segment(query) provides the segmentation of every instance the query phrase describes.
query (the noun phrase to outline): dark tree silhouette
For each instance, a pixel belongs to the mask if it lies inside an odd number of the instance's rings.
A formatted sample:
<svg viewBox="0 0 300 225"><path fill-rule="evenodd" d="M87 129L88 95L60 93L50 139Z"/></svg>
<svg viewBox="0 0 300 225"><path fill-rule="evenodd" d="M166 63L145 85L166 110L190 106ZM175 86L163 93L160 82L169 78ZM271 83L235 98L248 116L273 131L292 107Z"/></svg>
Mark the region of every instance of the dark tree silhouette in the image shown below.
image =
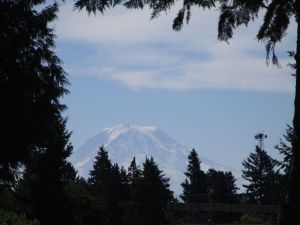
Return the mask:
<svg viewBox="0 0 300 225"><path fill-rule="evenodd" d="M108 156L108 153L102 145L99 149L95 158L95 162L94 163L93 168L90 172L90 176L88 180L88 183L92 185L98 185L100 186L108 180L109 178L112 167L112 164Z"/></svg>
<svg viewBox="0 0 300 225"><path fill-rule="evenodd" d="M286 176L288 177L290 173L291 169L292 161L292 141L294 134L293 128L289 125L287 125L286 132L283 136L283 139L280 139L280 143L274 147L276 148L283 157L283 161L281 161L279 162L282 167L283 170L285 175Z"/></svg>
<svg viewBox="0 0 300 225"><path fill-rule="evenodd" d="M263 204L271 204L278 203L279 191L278 193L279 187L279 172L275 168L278 162L270 157L265 150L262 149L258 146L256 146L255 152L250 154L248 158L242 162L244 168L242 171L242 177L249 183L243 185L246 189L246 196L248 201L252 203Z"/></svg>
<svg viewBox="0 0 300 225"><path fill-rule="evenodd" d="M281 225L297 224L300 220L300 215L297 211L300 206L300 120L300 26L300 18L299 14L300 10L300 0L234 0L230 1L226 0L201 0L197 1L191 0L185 0L173 23L173 30L180 31L185 21L189 21L191 17L191 11L193 7L207 9L218 7L220 11L218 29L218 39L226 42L233 37L233 31L241 25L246 25L258 18L261 11L264 15L264 19L256 35L258 40L266 43L267 62L271 58L272 62L278 65L278 59L275 53L275 45L283 39L291 19L295 19L297 26L297 33L296 52L294 56L296 63L294 67L296 70L295 78L296 76L295 99L294 103L295 107L293 123L294 130L294 134L292 142L293 150L293 158L290 176L290 185L285 203L282 208L279 223ZM121 4L130 9L142 9L147 5L152 11L152 18L158 17L161 12L167 12L171 7L175 5L176 1L172 0L131 0L127 1L113 0L77 0L74 7L80 10L86 9L88 13L99 11L103 13L105 9Z"/></svg>
<svg viewBox="0 0 300 225"><path fill-rule="evenodd" d="M165 177L161 170L159 170L158 166L151 157L146 159L143 165L143 169L142 171L141 178L137 181L138 183L133 191L132 195L132 199L138 207L138 215L140 216L138 224L147 225L161 225L166 223L165 213L168 203L173 199L172 192L169 188L169 179Z"/></svg>
<svg viewBox="0 0 300 225"><path fill-rule="evenodd" d="M54 118L49 118L49 123L47 129L48 138L46 140L41 150L35 152L31 159L30 163L27 163L23 183L28 184L29 186L29 196L32 202L33 216L39 220L43 225L47 225L58 224L56 225L71 224L72 219L70 212L67 206L67 196L65 190L68 180L71 179L75 172L70 164L66 160L70 155L72 151L72 145L69 143L70 133L66 131L66 120L59 115Z"/></svg>
<svg viewBox="0 0 300 225"><path fill-rule="evenodd" d="M43 225L52 224L70 224L65 191L65 180L68 175L63 173L69 168L70 164L66 162L66 158L71 154L72 148L69 142L70 133L66 129L66 120L60 115L65 106L58 101L67 91L65 87L67 83L66 75L61 66L61 62L54 52L55 45L53 29L49 26L57 17L58 5L55 0L51 4L43 0L15 0L9 1L0 1L0 113L1 135L0 168L0 185L9 186L16 183L19 173L24 171L23 193L25 193L26 185L31 204L27 204L26 208L30 210L30 216L38 218ZM20 210L22 204L18 203L13 210ZM16 185L11 190L15 193Z"/></svg>
<svg viewBox="0 0 300 225"><path fill-rule="evenodd" d="M210 199L211 202L222 203L235 203L237 199L236 198L236 193L238 189L235 184L236 180L231 172L218 171L214 169L209 169L207 173L208 184L208 188Z"/></svg>
<svg viewBox="0 0 300 225"><path fill-rule="evenodd" d="M88 180L92 194L96 199L99 205L104 209L105 213L104 212L105 221L95 221L95 224L99 223L106 224L118 225L122 224L123 210L120 203L126 200L128 195L126 174L123 168L121 171L116 163L113 166L108 156L108 152L101 146L97 154L96 159L94 163L92 171L90 172L90 176Z"/></svg>
<svg viewBox="0 0 300 225"><path fill-rule="evenodd" d="M97 200L92 194L89 189L89 185L87 184L86 180L78 176L75 180L69 180L65 189L67 194L68 202L68 208L71 212L71 215L73 219L73 224L78 225L86 224L93 225L98 225L105 224L101 221L105 221L105 216L104 214L105 210L102 204L100 204Z"/></svg>
<svg viewBox="0 0 300 225"><path fill-rule="evenodd" d="M135 156L129 165L128 170L127 176L128 186L129 192L128 201L124 202L123 205L124 212L123 221L124 225L142 225L143 221L142 219L142 215L140 213L140 204L137 197L139 195L142 176L142 171L136 163Z"/></svg>
<svg viewBox="0 0 300 225"><path fill-rule="evenodd" d="M289 125L287 125L286 132L283 136L283 140L281 138L279 144L275 146L275 149L283 156L283 160L279 160L279 164L282 170L281 179L280 178L281 186L281 198L284 202L284 200L289 188L289 178L291 171L293 155L292 152L292 141L294 134L293 128Z"/></svg>
<svg viewBox="0 0 300 225"><path fill-rule="evenodd" d="M207 173L208 185L209 196L210 202L219 203L236 203L237 201L237 197L236 192L238 188L236 187L235 183L235 179L232 173L231 172L217 171L214 169L209 169ZM234 213L215 212L211 214L212 220L216 223L231 223L237 220L239 215L240 214Z"/></svg>
<svg viewBox="0 0 300 225"><path fill-rule="evenodd" d="M131 185L135 183L140 177L141 176L141 172L140 168L136 165L136 161L135 157L134 157L128 168L128 180Z"/></svg>
<svg viewBox="0 0 300 225"><path fill-rule="evenodd" d="M54 52L54 35L53 30L49 28L49 24L56 19L56 14L59 6L55 3L46 7L44 6L45 1L39 0L29 0L23 1L19 0L7 1L1 0L0 5L0 113L1 135L0 168L0 183L12 184L15 181L19 167L28 161L34 151L41 148L47 138L47 124L52 115L59 113L65 107L58 101L67 91L64 86L67 84L66 75L61 66L61 62ZM38 7L42 8L39 12L36 8Z"/></svg>
<svg viewBox="0 0 300 225"><path fill-rule="evenodd" d="M204 202L208 201L207 197L208 191L207 181L207 177L203 170L202 171L200 166L201 162L198 157L198 153L193 148L188 157L188 162L187 171L185 172L186 178L185 182L181 184L183 188L183 194L180 196L183 201L188 203L193 202Z"/></svg>

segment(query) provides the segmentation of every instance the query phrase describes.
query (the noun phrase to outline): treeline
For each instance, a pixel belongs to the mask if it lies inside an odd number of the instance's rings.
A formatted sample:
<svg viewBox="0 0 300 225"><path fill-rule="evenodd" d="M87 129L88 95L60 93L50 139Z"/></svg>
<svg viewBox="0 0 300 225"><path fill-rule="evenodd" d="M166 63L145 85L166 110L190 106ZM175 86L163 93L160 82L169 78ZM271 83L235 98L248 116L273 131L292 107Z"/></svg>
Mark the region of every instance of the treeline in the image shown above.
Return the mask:
<svg viewBox="0 0 300 225"><path fill-rule="evenodd" d="M282 160L277 160L271 157L264 148L264 140L267 136L262 133L258 133L255 137L258 141L258 145L255 146L255 150L242 162L243 170L242 169L243 186L245 190L242 194L237 192L236 180L232 173L224 171L218 171L214 169L210 169L206 172L201 169L201 162L194 148L188 156L188 164L186 174L186 180L182 184L183 192L179 197L186 203L229 203L252 204L282 205L288 189L292 158L292 150L291 143L293 136L293 128L288 125L285 133L279 144L274 147L282 155ZM209 221L211 223L225 223L258 224L273 224L277 218L277 215L257 214L225 213L219 212L193 215L188 215L187 219L189 223L205 223Z"/></svg>
<svg viewBox="0 0 300 225"><path fill-rule="evenodd" d="M257 145L254 152L250 154L248 158L243 161L242 177L248 182L244 185L246 193L237 193L236 179L232 173L213 169L205 171L201 168L201 162L195 149L193 149L188 156L188 164L185 174L186 178L182 185L183 190L180 199L176 199L170 189L169 180L159 168L152 157L146 159L141 166L137 165L134 157L127 169L113 163L109 158L108 153L103 146L99 148L91 171L87 180L79 176L71 164L65 160L71 150L71 145L67 143L70 136L62 126L56 144L52 148L34 156L30 164L24 168L20 168L21 176L9 185L2 180L0 196L1 203L0 210L0 221L6 225L17 225L21 219L25 225L51 225L55 224L76 225L146 225L179 224L183 222L192 222L231 223L235 222L250 223L264 223L275 219L267 215L243 215L239 213L223 213L197 214L196 219L192 215L186 214L174 214L167 205L181 201L188 203L241 203L264 204L280 204L288 183L287 178L290 168L291 154L290 139L293 134L292 128L288 127L283 139L275 148L284 156L281 162L270 157L261 145ZM61 120L59 124L64 125L65 121Z"/></svg>
<svg viewBox="0 0 300 225"><path fill-rule="evenodd" d="M0 224L11 225L15 225L19 224L20 218L23 218L23 224L32 224L51 225L56 224L73 225L140 225L167 224L167 218L165 215L168 203L174 201L173 194L169 187L169 181L158 167L153 158L146 158L141 168L137 166L134 158L127 170L111 162L108 156L108 152L102 147L100 147L96 157L93 167L87 180L78 176L73 167L67 163L61 169L60 182L51 182L58 179L53 178L58 171L53 171L53 166L50 167L46 160L39 164L39 169L35 170L30 170L26 168L24 175L16 185L12 188L1 187Z"/></svg>

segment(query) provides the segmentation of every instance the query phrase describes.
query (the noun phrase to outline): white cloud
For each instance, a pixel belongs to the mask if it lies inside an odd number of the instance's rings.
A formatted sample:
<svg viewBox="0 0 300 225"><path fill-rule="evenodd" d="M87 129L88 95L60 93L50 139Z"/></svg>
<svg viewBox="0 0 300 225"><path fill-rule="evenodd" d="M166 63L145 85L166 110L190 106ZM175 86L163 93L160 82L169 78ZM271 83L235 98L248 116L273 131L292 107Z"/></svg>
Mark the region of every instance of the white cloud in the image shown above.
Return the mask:
<svg viewBox="0 0 300 225"><path fill-rule="evenodd" d="M228 44L218 42L216 37L217 33L217 12L206 12L199 10L193 10L191 23L180 32L172 31L171 26L176 10L153 20L149 20L150 10L138 11L130 11L120 8L109 10L105 15L89 16L84 12L72 12L70 5L64 5L60 14L60 20L57 24L57 33L60 40L92 45L95 53L85 58L81 63L66 65L70 74L83 74L117 81L135 90L144 88L151 89L186 90L206 88L231 89L253 91L293 91L294 82L290 75L291 71L286 68L287 58L281 58L282 70L272 66L266 67L263 43L259 43L254 39L257 26L253 25L247 28L241 28L236 33L236 38ZM291 29L291 33L278 48L279 53L294 48L290 43L295 43L295 29Z"/></svg>

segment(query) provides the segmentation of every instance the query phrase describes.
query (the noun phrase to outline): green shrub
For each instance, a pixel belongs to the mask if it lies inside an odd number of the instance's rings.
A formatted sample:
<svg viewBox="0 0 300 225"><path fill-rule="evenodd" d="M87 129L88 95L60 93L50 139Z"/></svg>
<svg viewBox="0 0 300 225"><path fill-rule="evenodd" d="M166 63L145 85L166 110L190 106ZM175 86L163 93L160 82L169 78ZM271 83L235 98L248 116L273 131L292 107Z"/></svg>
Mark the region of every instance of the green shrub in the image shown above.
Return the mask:
<svg viewBox="0 0 300 225"><path fill-rule="evenodd" d="M36 219L32 220L28 219L24 214L18 214L14 212L2 210L0 210L0 225L39 225L39 223Z"/></svg>
<svg viewBox="0 0 300 225"><path fill-rule="evenodd" d="M262 217L254 215L244 214L245 215L241 216L239 220L234 222L234 224L257 224L268 225L272 225L272 223L269 219L265 218L263 219Z"/></svg>

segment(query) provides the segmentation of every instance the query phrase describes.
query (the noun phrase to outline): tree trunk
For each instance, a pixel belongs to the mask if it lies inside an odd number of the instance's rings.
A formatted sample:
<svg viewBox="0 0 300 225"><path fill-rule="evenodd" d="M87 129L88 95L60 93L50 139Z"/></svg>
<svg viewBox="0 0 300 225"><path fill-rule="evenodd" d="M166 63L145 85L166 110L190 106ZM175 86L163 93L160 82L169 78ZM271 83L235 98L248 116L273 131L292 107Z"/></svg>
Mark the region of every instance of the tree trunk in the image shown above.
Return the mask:
<svg viewBox="0 0 300 225"><path fill-rule="evenodd" d="M289 187L287 196L282 208L281 214L279 218L279 225L296 225L300 224L300 39L300 30L299 26L300 22L300 14L299 16L300 8L300 0L296 0L295 4L296 10L297 36L296 53L295 57L296 63L296 77L295 98L294 105L295 107L293 123L294 129L294 137L292 143L293 151L293 157L291 170L289 178Z"/></svg>

